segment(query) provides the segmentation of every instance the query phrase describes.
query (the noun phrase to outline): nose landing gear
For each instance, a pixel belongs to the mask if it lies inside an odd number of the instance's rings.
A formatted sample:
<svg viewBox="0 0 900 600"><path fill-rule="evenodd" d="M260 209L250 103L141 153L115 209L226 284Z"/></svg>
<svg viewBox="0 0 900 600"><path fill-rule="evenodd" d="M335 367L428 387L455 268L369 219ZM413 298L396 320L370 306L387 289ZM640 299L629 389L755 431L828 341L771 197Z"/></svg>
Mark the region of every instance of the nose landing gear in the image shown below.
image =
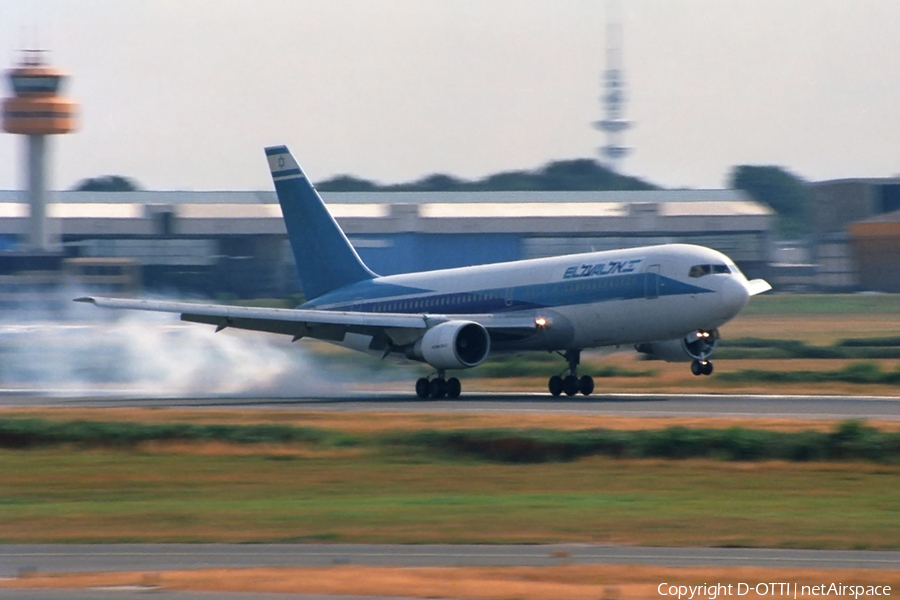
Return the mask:
<svg viewBox="0 0 900 600"><path fill-rule="evenodd" d="M559 375L555 375L550 378L548 384L548 388L552 396L557 397L564 393L568 396L573 396L580 393L586 396L591 394L594 390L594 382L592 377L586 375L579 378L577 374L577 368L580 362L580 350L567 350L563 356L568 362L568 374L564 378Z"/></svg>
<svg viewBox="0 0 900 600"><path fill-rule="evenodd" d="M691 372L696 376L704 375L707 376L712 374L713 370L713 363L708 360L703 360L695 359L691 364Z"/></svg>

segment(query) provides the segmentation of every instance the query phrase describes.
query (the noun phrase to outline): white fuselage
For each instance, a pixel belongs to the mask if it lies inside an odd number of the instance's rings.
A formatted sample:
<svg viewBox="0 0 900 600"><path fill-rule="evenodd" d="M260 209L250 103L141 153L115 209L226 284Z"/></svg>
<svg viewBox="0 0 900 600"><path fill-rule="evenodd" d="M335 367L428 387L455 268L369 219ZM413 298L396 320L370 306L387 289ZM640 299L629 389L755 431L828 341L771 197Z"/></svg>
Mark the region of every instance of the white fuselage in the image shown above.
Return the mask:
<svg viewBox="0 0 900 600"><path fill-rule="evenodd" d="M411 313L465 319L465 315L489 315L525 319L542 324L533 335L517 339L492 341L492 350L558 350L613 346L676 339L694 331L715 329L737 315L749 298L746 278L726 255L702 246L671 244L380 277L321 296L302 308L392 313ZM361 335L348 335L343 345L366 351L372 338Z"/></svg>

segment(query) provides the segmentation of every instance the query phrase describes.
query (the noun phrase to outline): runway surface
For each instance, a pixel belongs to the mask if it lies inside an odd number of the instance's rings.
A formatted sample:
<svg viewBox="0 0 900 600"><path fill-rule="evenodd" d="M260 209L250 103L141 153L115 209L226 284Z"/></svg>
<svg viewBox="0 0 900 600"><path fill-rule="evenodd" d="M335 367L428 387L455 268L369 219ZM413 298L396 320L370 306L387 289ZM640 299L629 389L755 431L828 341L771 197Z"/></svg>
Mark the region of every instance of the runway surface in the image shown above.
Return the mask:
<svg viewBox="0 0 900 600"><path fill-rule="evenodd" d="M328 566L337 565L404 566L540 566L598 564L627 564L669 566L749 566L774 567L900 569L900 551L859 551L715 548L663 548L578 544L532 545L433 545L309 544L260 545L248 544L105 544L27 545L0 545L0 577L12 577L22 572L149 571L219 567Z"/></svg>
<svg viewBox="0 0 900 600"><path fill-rule="evenodd" d="M214 567L245 567L357 565L388 566L534 566L604 564L623 564L673 566L748 566L771 567L900 569L900 551L855 551L695 548L655 548L574 544L511 546L445 545L375 545L315 544L301 545L195 544L126 544L94 545L72 544L68 545L0 545L0 578L35 573L103 571L157 571ZM96 588L84 590L48 590L2 589L3 597L12 600L133 600L146 597L147 588ZM202 600L213 598L228 600L330 600L373 600L367 597L248 593L200 593L154 590L151 597L161 600ZM380 600L408 600L400 597L388 598Z"/></svg>
<svg viewBox="0 0 900 600"><path fill-rule="evenodd" d="M0 389L0 407L151 407L311 410L419 412L574 413L641 416L715 417L776 417L780 418L900 420L900 397L800 395L694 394L598 394L587 397L552 399L547 394L501 393L475 393L456 400L420 401L411 393L389 392L373 394L346 394L339 397L260 398L237 396L182 398L144 397L105 393L68 396Z"/></svg>

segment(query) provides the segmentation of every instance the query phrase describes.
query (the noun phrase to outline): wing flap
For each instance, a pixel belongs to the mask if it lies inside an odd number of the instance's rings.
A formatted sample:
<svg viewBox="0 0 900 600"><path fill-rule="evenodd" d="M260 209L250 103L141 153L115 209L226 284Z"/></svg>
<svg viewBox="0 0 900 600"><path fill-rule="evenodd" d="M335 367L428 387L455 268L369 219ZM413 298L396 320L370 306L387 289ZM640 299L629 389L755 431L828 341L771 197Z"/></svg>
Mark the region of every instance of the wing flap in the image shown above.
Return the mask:
<svg viewBox="0 0 900 600"><path fill-rule="evenodd" d="M227 328L243 329L277 334L288 335L298 338L307 337L309 332L305 323L267 319L227 318L209 315L182 313L180 317L182 321L216 326L218 331Z"/></svg>

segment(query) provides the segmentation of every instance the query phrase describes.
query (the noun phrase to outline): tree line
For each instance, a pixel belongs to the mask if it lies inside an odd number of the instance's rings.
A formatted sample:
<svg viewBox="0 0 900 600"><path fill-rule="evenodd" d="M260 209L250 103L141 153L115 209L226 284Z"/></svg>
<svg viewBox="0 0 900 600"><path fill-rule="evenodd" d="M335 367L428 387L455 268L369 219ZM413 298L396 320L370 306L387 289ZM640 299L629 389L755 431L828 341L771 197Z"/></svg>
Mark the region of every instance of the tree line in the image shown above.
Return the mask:
<svg viewBox="0 0 900 600"><path fill-rule="evenodd" d="M591 159L574 159L551 162L537 169L505 171L474 180L468 180L445 174L432 174L408 183L384 184L350 175L338 175L315 185L322 192L426 191L434 192L445 191L641 191L664 189L641 178L620 174ZM808 207L809 201L809 186L803 179L778 166L763 166L741 165L733 168L729 177L729 188L745 191L754 199L771 207L776 213L778 232L784 238L800 238L809 231ZM133 179L119 175L106 175L82 180L72 188L77 191L116 192L140 190L141 186Z"/></svg>

